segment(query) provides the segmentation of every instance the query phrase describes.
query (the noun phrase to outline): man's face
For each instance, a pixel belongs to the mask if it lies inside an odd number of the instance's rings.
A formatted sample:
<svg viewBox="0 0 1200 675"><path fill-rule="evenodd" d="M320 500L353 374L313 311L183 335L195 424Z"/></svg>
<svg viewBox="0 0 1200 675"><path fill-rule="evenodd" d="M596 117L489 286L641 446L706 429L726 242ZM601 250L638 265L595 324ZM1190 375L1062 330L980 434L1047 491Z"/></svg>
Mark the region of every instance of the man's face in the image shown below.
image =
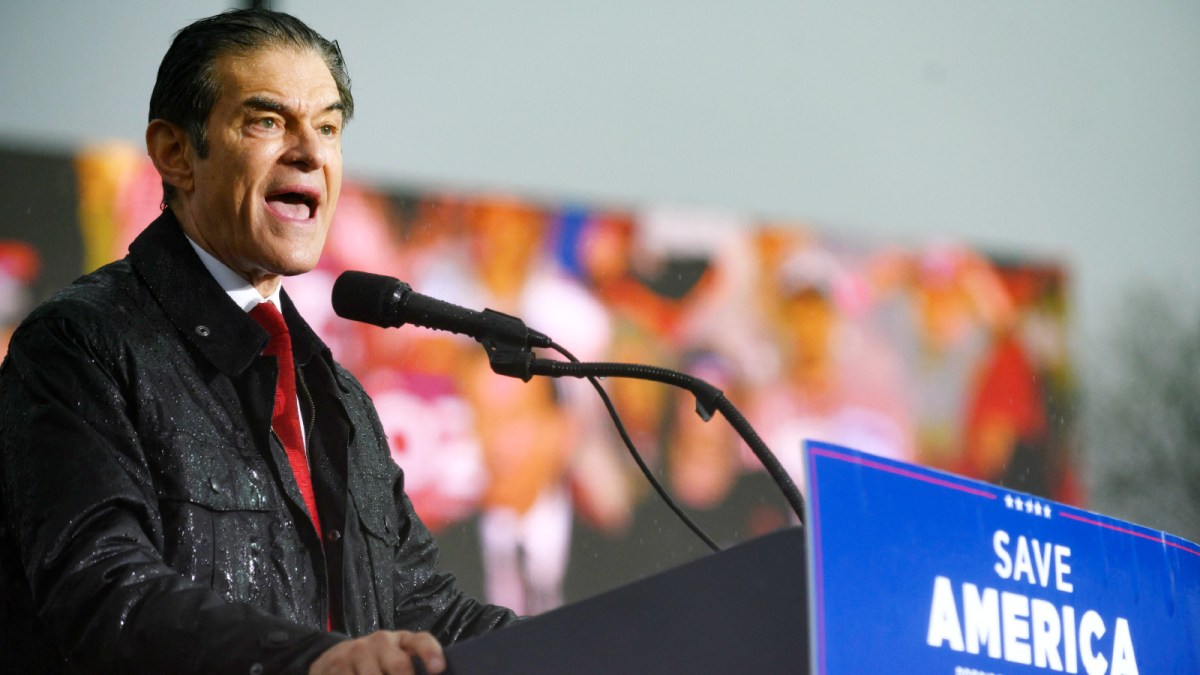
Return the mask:
<svg viewBox="0 0 1200 675"><path fill-rule="evenodd" d="M280 276L309 272L318 261L342 185L341 134L344 121L338 90L326 64L316 52L283 47L262 49L243 55L224 54L214 62L221 93L207 120L208 156L202 159L194 154L194 181L191 192L185 190L180 217L187 235L265 293L274 289Z"/></svg>

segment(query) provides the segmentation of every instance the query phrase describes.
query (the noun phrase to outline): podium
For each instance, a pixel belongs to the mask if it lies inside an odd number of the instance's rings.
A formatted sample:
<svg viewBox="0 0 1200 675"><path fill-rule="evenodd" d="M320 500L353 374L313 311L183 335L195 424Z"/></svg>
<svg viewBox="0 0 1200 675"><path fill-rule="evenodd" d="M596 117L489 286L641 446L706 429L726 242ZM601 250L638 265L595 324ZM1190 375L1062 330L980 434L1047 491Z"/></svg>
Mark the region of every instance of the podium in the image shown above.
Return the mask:
<svg viewBox="0 0 1200 675"><path fill-rule="evenodd" d="M450 672L462 675L493 673L819 673L833 675L869 673L1105 673L1115 675L1145 673L1200 674L1200 546L1178 537L1020 492L825 443L808 442L806 527L781 531L447 649Z"/></svg>
<svg viewBox="0 0 1200 675"><path fill-rule="evenodd" d="M808 612L804 531L797 527L776 532L628 585L446 648L447 672L456 675L523 673L605 674L620 673L687 673L695 675L737 673L809 673Z"/></svg>

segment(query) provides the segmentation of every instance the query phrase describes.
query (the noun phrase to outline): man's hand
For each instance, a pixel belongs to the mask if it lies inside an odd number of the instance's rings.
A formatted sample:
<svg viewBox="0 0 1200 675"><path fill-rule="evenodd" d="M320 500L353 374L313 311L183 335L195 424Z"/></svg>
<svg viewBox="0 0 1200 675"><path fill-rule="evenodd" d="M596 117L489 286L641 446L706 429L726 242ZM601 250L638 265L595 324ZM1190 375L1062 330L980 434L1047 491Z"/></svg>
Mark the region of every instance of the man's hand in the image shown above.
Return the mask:
<svg viewBox="0 0 1200 675"><path fill-rule="evenodd" d="M413 658L421 658L426 672L431 675L444 672L445 661L440 643L429 632L391 631L378 631L363 637L343 642L325 651L310 667L309 675L413 675L418 673L413 663Z"/></svg>

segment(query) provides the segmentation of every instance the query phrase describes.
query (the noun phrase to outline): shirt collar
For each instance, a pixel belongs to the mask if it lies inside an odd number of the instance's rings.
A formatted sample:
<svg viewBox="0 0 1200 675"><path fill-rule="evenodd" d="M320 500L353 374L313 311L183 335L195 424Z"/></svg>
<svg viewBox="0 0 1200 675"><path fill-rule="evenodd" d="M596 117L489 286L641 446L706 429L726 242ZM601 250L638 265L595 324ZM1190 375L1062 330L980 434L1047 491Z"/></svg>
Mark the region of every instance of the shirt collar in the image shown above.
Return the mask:
<svg viewBox="0 0 1200 675"><path fill-rule="evenodd" d="M188 242L195 251L206 269L237 306L247 312L263 301L270 301L278 308L282 307L280 297L282 284L278 285L270 295L264 298L256 288L226 265L201 247L185 234Z"/></svg>

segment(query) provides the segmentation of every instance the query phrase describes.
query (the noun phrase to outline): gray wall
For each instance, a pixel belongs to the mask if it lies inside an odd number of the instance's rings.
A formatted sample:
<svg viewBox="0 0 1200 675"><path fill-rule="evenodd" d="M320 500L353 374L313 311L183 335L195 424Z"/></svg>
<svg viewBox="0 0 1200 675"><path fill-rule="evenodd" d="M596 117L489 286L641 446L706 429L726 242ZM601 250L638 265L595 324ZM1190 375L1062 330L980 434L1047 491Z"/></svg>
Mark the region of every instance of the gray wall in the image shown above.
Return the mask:
<svg viewBox="0 0 1200 675"><path fill-rule="evenodd" d="M629 204L664 201L808 219L827 226L908 238L949 235L981 244L1064 257L1074 267L1085 346L1100 338L1124 288L1144 282L1175 288L1193 301L1200 292L1200 275L1190 271L1200 234L1200 2L1177 0L1106 2L1091 0L844 2L672 0L434 2L281 0L274 3L339 40L352 67L360 113L346 140L347 166L360 178L451 187L513 189L534 196ZM3 2L0 15L0 140L68 147L97 136L140 139L155 69L174 29L232 4L218 1Z"/></svg>

